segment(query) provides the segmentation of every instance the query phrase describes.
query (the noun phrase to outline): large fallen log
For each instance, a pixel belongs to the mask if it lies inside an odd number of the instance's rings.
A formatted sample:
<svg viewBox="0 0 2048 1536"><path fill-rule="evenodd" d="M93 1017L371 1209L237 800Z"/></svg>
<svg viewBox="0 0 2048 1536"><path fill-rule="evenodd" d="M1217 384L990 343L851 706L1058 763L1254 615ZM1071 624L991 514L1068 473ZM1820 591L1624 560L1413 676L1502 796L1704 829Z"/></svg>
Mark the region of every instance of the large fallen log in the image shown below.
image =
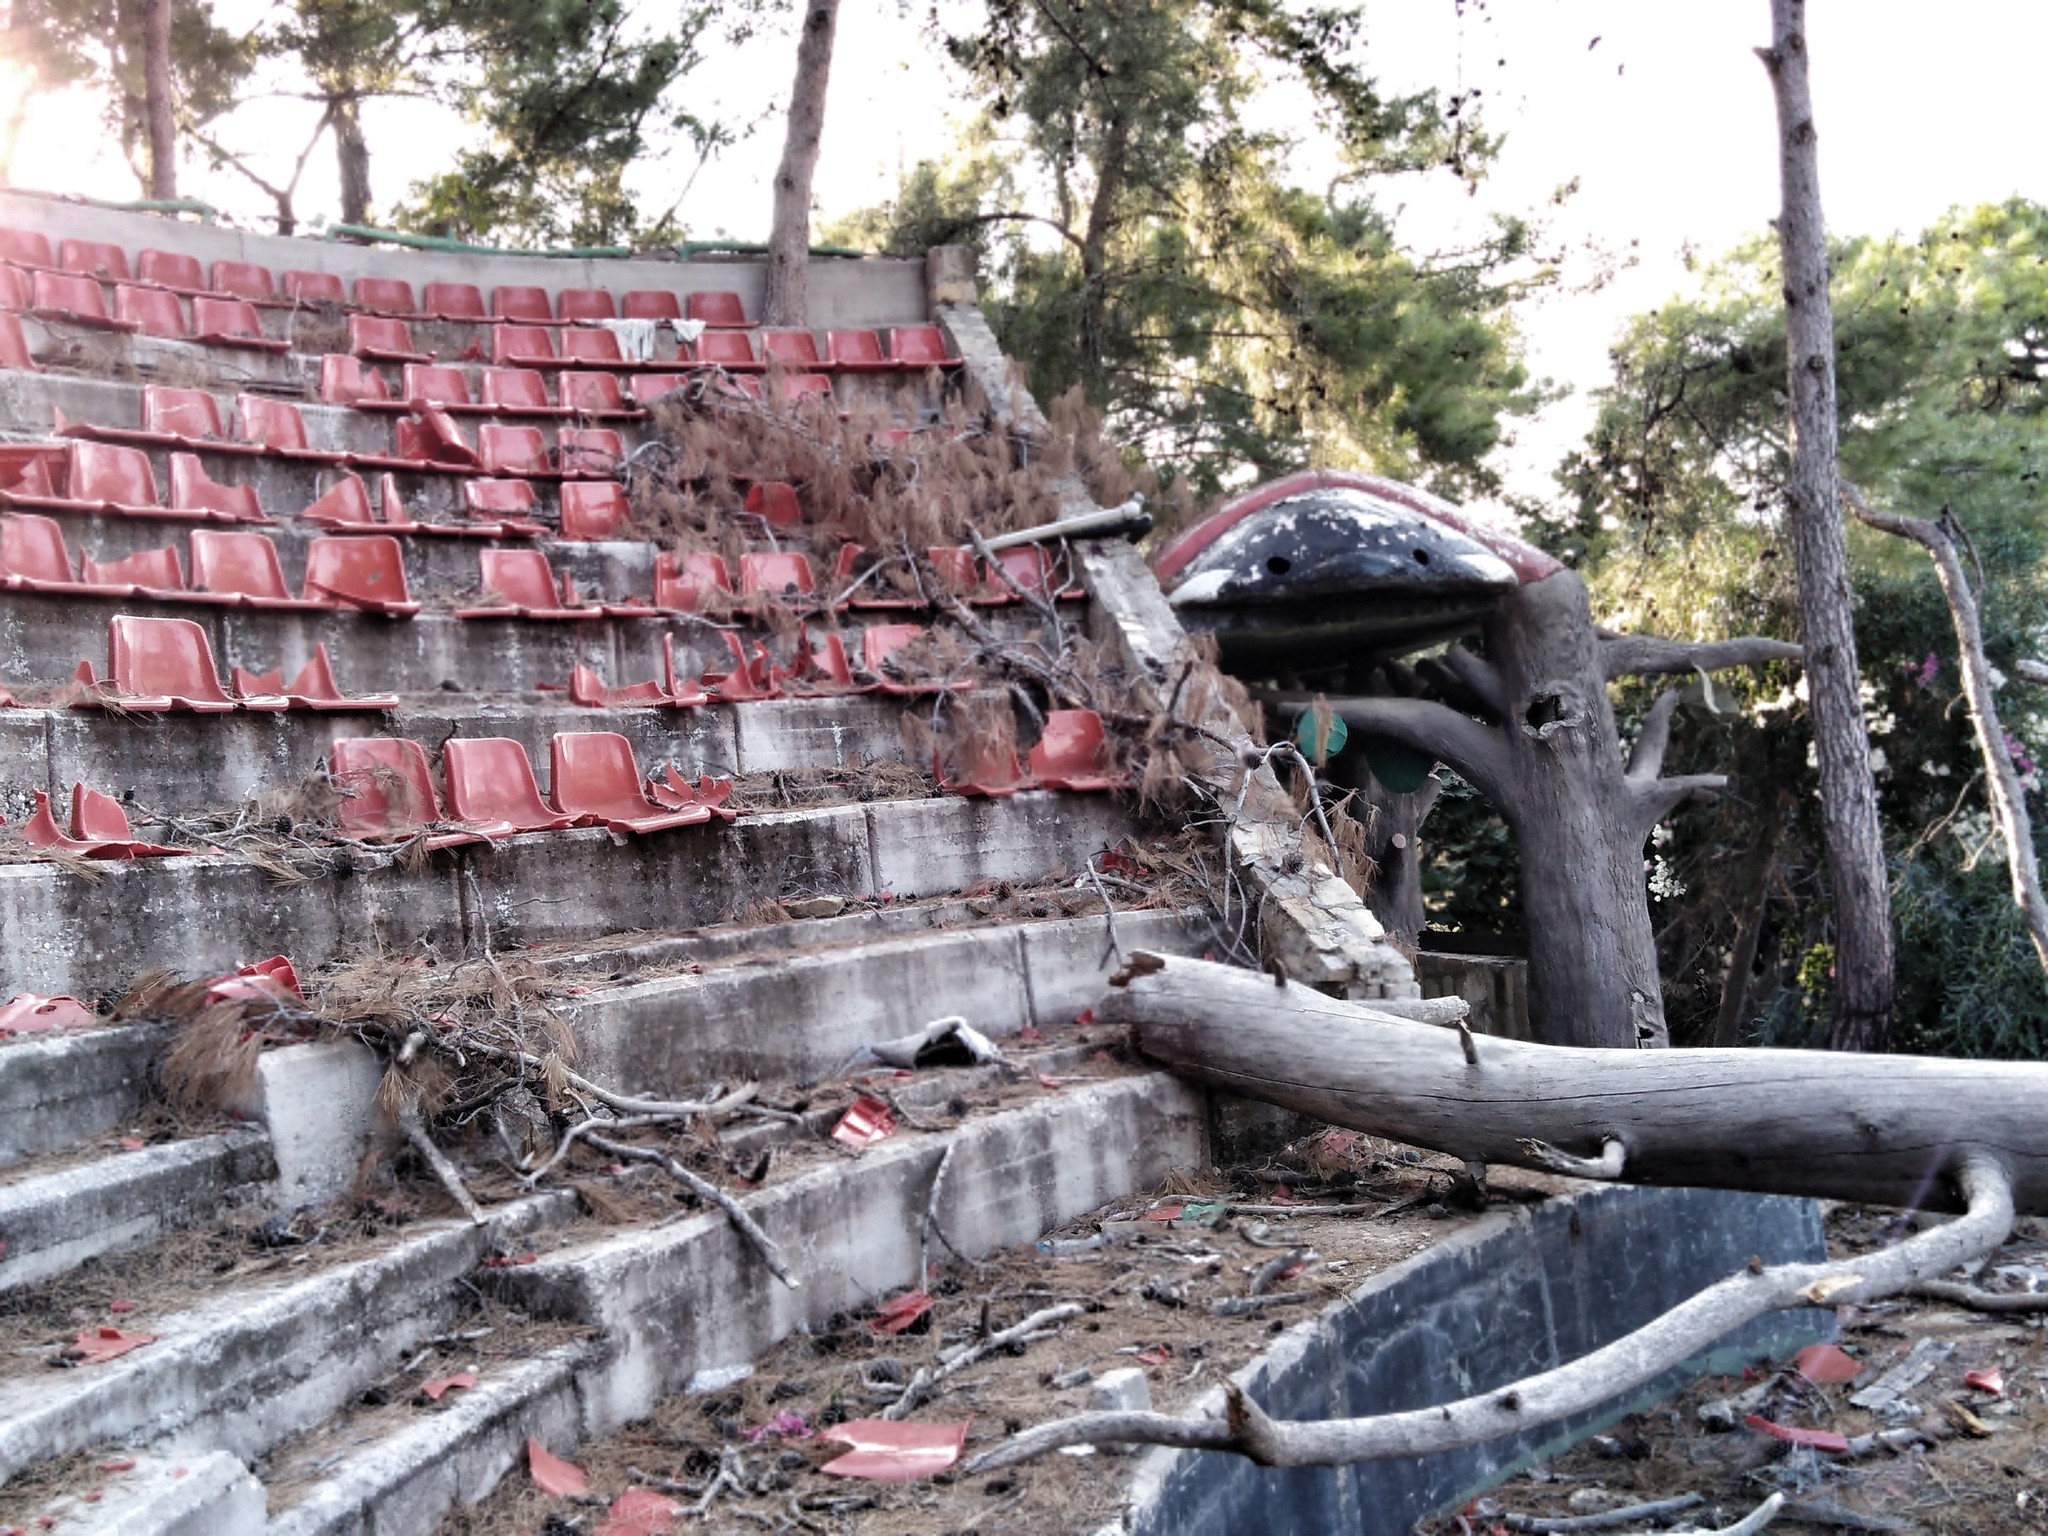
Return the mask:
<svg viewBox="0 0 2048 1536"><path fill-rule="evenodd" d="M1097 1008L1098 1017L1129 1024L1140 1052L1178 1073L1340 1125L1468 1159L1647 1184L1706 1186L1952 1211L1964 1208L1954 1175L1972 1157L2003 1171L2020 1214L2048 1215L2048 1064L1769 1050L1634 1051L1525 1044L1412 1023L1258 973L1200 961L1147 955Z"/></svg>

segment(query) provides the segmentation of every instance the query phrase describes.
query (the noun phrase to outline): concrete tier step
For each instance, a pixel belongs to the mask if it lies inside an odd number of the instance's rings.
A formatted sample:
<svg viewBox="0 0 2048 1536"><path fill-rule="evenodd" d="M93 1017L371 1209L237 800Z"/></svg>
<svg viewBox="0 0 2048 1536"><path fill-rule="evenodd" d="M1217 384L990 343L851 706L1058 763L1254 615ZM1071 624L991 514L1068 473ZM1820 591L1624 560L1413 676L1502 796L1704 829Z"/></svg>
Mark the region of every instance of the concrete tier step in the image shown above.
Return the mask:
<svg viewBox="0 0 2048 1536"><path fill-rule="evenodd" d="M902 762L906 757L901 718L916 703L884 694L707 705L689 709L576 707L561 693L470 696L443 692L403 696L397 710L378 712L271 712L122 714L101 709L0 709L0 809L16 822L30 808L29 790L41 788L64 803L75 781L130 800L130 820L140 825L151 811L176 814L225 808L298 783L317 769L337 739L365 736L406 736L433 752L450 738L510 737L523 743L544 792L549 778L550 740L556 733L606 731L627 735L645 772L671 761L688 777L854 768L869 761Z"/></svg>
<svg viewBox="0 0 2048 1536"><path fill-rule="evenodd" d="M39 1034L0 1039L0 1167L9 1167L25 1159L88 1142L130 1122L145 1103L151 1061L171 1036L169 1025L136 1023L104 1026L77 1032Z"/></svg>
<svg viewBox="0 0 2048 1536"><path fill-rule="evenodd" d="M309 855L294 865L300 878L281 881L275 869L229 855L196 855L96 865L96 880L52 864L0 864L0 988L91 997L124 986L140 971L163 967L185 975L217 974L277 952L310 966L362 952L428 950L446 957L582 940L639 927L689 928L723 921L761 900L886 892L905 897L966 890L994 881L1033 882L1080 867L1131 830L1127 812L1113 796L1031 792L995 801L940 797L759 814L617 841L603 828L520 835L498 843L441 850L413 860L340 848Z"/></svg>

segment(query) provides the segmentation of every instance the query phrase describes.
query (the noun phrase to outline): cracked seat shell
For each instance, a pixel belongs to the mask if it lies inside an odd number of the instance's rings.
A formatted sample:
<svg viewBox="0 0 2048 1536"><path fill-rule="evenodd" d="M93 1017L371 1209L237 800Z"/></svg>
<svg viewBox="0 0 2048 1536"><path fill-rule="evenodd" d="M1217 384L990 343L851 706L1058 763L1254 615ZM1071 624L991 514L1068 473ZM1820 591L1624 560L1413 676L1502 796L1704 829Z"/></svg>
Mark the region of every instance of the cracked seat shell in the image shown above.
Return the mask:
<svg viewBox="0 0 2048 1536"><path fill-rule="evenodd" d="M502 836L520 832L556 830L569 825L569 819L550 809L542 799L524 745L510 738L456 738L449 739L442 748L448 788L448 801L451 818L488 836Z"/></svg>
<svg viewBox="0 0 2048 1536"><path fill-rule="evenodd" d="M303 595L339 607L352 607L393 617L411 617L421 606L409 599L401 548L395 536L381 534L321 536L309 541Z"/></svg>
<svg viewBox="0 0 2048 1536"><path fill-rule="evenodd" d="M563 732L552 736L550 794L553 810L581 825L600 824L615 832L643 833L710 821L712 812L704 807L665 809L647 796L630 741L621 734L609 732Z"/></svg>

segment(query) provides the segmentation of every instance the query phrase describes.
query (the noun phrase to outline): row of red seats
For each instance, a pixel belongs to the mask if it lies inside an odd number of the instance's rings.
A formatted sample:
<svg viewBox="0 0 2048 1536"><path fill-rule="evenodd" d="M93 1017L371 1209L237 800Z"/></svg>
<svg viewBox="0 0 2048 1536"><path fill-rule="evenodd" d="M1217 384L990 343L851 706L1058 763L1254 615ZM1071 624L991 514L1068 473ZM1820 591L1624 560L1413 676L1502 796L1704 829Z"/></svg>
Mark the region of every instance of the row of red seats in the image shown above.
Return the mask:
<svg viewBox="0 0 2048 1536"><path fill-rule="evenodd" d="M41 271L26 275L13 267L0 266L0 310L28 312L42 319L104 329L241 349L281 353L289 350L289 340L266 336L254 305L243 299L206 295L192 297L189 318L180 296L167 290L118 283L111 309L98 280L66 273Z"/></svg>
<svg viewBox="0 0 2048 1536"><path fill-rule="evenodd" d="M655 575L656 607L687 613L721 605L719 600L762 592L789 600L816 599L821 595L812 563L803 553L743 554L737 583L725 558L705 551L681 555L665 551L657 555ZM999 606L1019 601L1015 587L1037 597L1064 599L1081 595L1078 587L1055 588L1054 561L1044 546L1030 545L1000 552L992 569L968 546L929 547L923 554L951 589L976 605ZM878 559L858 544L848 542L839 549L826 599L828 606L875 609L923 608L931 606L928 595L922 598L885 586L877 579L892 561L889 557Z"/></svg>
<svg viewBox="0 0 2048 1536"><path fill-rule="evenodd" d="M324 643L316 647L313 656L288 685L279 671L260 672L236 666L231 671L232 695L222 685L209 636L197 622L186 619L115 615L108 621L108 665L105 677L96 675L90 660L80 662L74 675L77 707L108 706L128 711L226 713L238 708L269 713L293 709L334 710L388 710L398 707L396 695L350 695L341 690Z"/></svg>
<svg viewBox="0 0 2048 1536"><path fill-rule="evenodd" d="M754 332L739 330L707 330L694 341L682 341L677 359L627 362L612 330L569 328L557 340L553 329L537 325L503 323L491 325L492 360L498 364L587 363L614 369L672 370L678 363L754 373L771 367L812 372L897 372L958 365L937 326L895 327L883 333L868 329L829 329L823 351L810 330L779 329ZM348 320L348 353L371 362L428 363L433 355L416 344L409 322L393 317L357 314ZM175 307L175 297L161 295Z"/></svg>
<svg viewBox="0 0 2048 1536"><path fill-rule="evenodd" d="M1022 790L1045 789L1090 792L1129 788L1130 777L1119 769L1099 714L1091 709L1060 709L1045 713L1041 737L1020 762L1014 743L958 745L952 755L943 747L935 753L934 772L942 788L954 793L1002 797Z"/></svg>
<svg viewBox="0 0 2048 1536"><path fill-rule="evenodd" d="M672 634L665 636L662 678L608 687L596 669L581 663L574 668L566 691L572 704L593 708L651 707L688 709L710 702L752 702L782 698L856 694L877 691L898 695L923 695L964 690L974 685L972 679L931 677L928 668L906 664L932 640L932 632L916 624L870 626L861 636L862 666L857 673L849 660L843 634L832 630L819 641L803 626L792 664L786 668L775 660L764 641L748 641L730 630L722 632L732 665L724 672L707 672L699 679L683 678L676 669Z"/></svg>
<svg viewBox="0 0 2048 1536"><path fill-rule="evenodd" d="M687 319L722 328L750 326L738 293L702 292L681 296L670 290L627 291L620 305L606 289L564 289L557 310L551 309L547 290L537 286L494 287L488 309L478 286L464 283L426 283L420 302L408 280L368 277L355 279L352 303L359 309L406 318L476 321L507 319L530 323L561 324L619 318L662 320ZM352 298L340 275L289 269L278 278L260 264L216 259L208 269L188 254L144 248L132 269L123 248L113 243L64 238L53 253L48 237L39 232L0 226L0 261L33 270L50 270L117 282L137 282L195 295L216 294L269 304L328 302L348 306Z"/></svg>
<svg viewBox="0 0 2048 1536"><path fill-rule="evenodd" d="M601 825L616 833L642 833L733 818L730 779L686 781L667 763L660 775L643 779L629 740L609 732L564 732L552 736L550 794L544 802L524 747L510 738L451 738L442 747L447 794L445 815L421 744L406 738L361 738L336 740L328 763L335 783L349 796L336 816L342 832L365 839L409 838L426 833L429 847L454 846L522 833ZM460 830L435 833L433 829L451 822Z"/></svg>

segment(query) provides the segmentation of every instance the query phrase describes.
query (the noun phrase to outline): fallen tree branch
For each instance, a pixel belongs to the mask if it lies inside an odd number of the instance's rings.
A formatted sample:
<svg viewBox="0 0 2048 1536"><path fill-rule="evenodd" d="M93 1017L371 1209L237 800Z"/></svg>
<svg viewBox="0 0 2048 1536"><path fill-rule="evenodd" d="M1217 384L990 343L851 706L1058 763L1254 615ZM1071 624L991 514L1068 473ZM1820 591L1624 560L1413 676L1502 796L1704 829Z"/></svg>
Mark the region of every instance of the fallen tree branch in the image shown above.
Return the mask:
<svg viewBox="0 0 2048 1536"><path fill-rule="evenodd" d="M920 1368L898 1399L882 1411L881 1418L900 1421L932 1396L940 1383L995 1351L1039 1338L1087 1310L1082 1303L1062 1303L1033 1313L1011 1326L970 1345L962 1346L936 1366Z"/></svg>
<svg viewBox="0 0 2048 1536"><path fill-rule="evenodd" d="M2034 1314L2048 1312L2048 1293L2005 1293L1989 1292L1968 1284L1931 1278L1910 1288L1908 1294L1945 1301L1971 1310L1989 1314Z"/></svg>
<svg viewBox="0 0 2048 1536"><path fill-rule="evenodd" d="M1511 1512L1503 1515L1501 1521L1510 1531L1532 1533L1536 1536L1563 1536L1567 1533L1609 1529L1636 1521L1649 1521L1695 1508L1705 1502L1704 1496L1695 1491L1678 1496L1582 1515L1558 1517L1544 1517Z"/></svg>
<svg viewBox="0 0 2048 1536"><path fill-rule="evenodd" d="M1623 634L1596 628L1602 669L1609 680L1627 676L1671 674L1701 670L1710 671L1782 660L1800 660L1803 653L1799 644L1752 636L1713 642L1685 642L1652 636Z"/></svg>
<svg viewBox="0 0 2048 1536"><path fill-rule="evenodd" d="M703 1200L720 1208L755 1249L776 1279L792 1290L802 1285L789 1268L778 1247L738 1201L715 1185L695 1174L661 1149L632 1145L591 1134L584 1137L592 1147L624 1160L652 1163L661 1168Z"/></svg>
<svg viewBox="0 0 2048 1536"><path fill-rule="evenodd" d="M1266 1466L1338 1465L1439 1454L1556 1423L1654 1380L1743 1324L1777 1310L1865 1302L1902 1291L1995 1248L2010 1232L2014 1216L2011 1187L2003 1170L1989 1157L1973 1154L1956 1173L1968 1211L1954 1222L1931 1228L1887 1249L1836 1262L1754 1266L1707 1288L1635 1331L1557 1368L1451 1403L1363 1418L1310 1422L1273 1420L1233 1381L1225 1384L1225 1418L1133 1412L1087 1413L1034 1427L971 1460L964 1469L969 1476L1034 1459L1068 1445L1130 1442L1233 1452ZM1777 1511L1775 1502L1732 1529L1754 1531Z"/></svg>
<svg viewBox="0 0 2048 1536"><path fill-rule="evenodd" d="M408 1142L427 1164L447 1192L473 1223L481 1224L485 1219L484 1213L468 1190L458 1170L427 1132L416 1105L408 1104L399 1116L400 1129Z"/></svg>

